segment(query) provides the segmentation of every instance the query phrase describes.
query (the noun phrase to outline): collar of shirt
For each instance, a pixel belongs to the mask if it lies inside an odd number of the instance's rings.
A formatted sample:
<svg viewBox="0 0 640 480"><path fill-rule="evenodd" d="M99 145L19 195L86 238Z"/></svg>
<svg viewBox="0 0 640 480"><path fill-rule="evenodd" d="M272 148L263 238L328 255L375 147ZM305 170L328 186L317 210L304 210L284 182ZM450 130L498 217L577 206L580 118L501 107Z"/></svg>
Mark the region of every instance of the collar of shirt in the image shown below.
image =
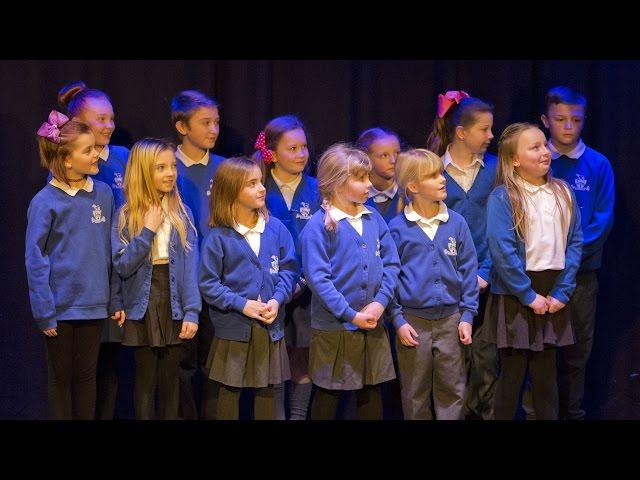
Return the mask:
<svg viewBox="0 0 640 480"><path fill-rule="evenodd" d="M91 177L88 175L86 182L81 188L77 189L69 186L69 185L62 182L58 181L55 177L51 179L50 183L51 185L60 189L66 193L71 196L75 196L80 190L84 190L88 192L92 192L94 183Z"/></svg>
<svg viewBox="0 0 640 480"><path fill-rule="evenodd" d="M392 186L387 189L383 191L378 190L372 186L369 191L368 196L369 198L373 198L374 202L379 203L384 202L390 200L394 198L398 190L398 185L394 182Z"/></svg>
<svg viewBox="0 0 640 480"><path fill-rule="evenodd" d="M104 145L104 146L100 153L99 154L98 158L106 162L109 156L109 145Z"/></svg>
<svg viewBox="0 0 640 480"><path fill-rule="evenodd" d="M451 165L463 173L465 170L456 164L453 160L451 156L449 150L448 146L445 153L442 157L443 165L444 170L450 165ZM474 164L479 163L484 168L483 154L476 154L468 168L472 167Z"/></svg>
<svg viewBox="0 0 640 480"><path fill-rule="evenodd" d="M181 147L182 146L178 146L176 152L176 157L183 162L186 167L190 167L197 164L201 164L205 166L208 165L209 159L210 157L208 149L200 160L195 161L182 152Z"/></svg>
<svg viewBox="0 0 640 480"><path fill-rule="evenodd" d="M244 237L249 233L253 232L261 234L264 232L266 223L264 217L260 213L258 220L256 224L252 229L242 224L236 223L233 228Z"/></svg>
<svg viewBox="0 0 640 480"><path fill-rule="evenodd" d="M515 178L517 184L524 188L527 191L531 193L537 193L539 190L548 194L553 195L553 192L550 187L548 183L538 186L530 183L521 177L517 176Z"/></svg>
<svg viewBox="0 0 640 480"><path fill-rule="evenodd" d="M329 213L332 219L337 222L341 220L346 218L351 220L355 220L360 219L362 215L372 213L367 208L361 205L358 212L354 217L334 206L330 207Z"/></svg>
<svg viewBox="0 0 640 480"><path fill-rule="evenodd" d="M448 209L444 202L440 201L439 204L439 211L435 216L430 218L426 218L417 213L414 209L412 202L404 208L404 214L407 220L414 222L423 224L427 226L435 223L436 221L441 222L447 222L449 218Z"/></svg>
<svg viewBox="0 0 640 480"><path fill-rule="evenodd" d="M578 143L574 149L567 154L563 154L567 157L576 160L580 158L584 152L586 148L586 146L581 138ZM550 149L552 161L556 159L563 155L556 148L550 140L548 143L548 149Z"/></svg>
<svg viewBox="0 0 640 480"><path fill-rule="evenodd" d="M280 190L287 188L294 192L297 188L300 183L302 178L301 174L297 176L297 178L290 182L286 183L278 179L274 173L273 168L271 171L271 175L276 184Z"/></svg>

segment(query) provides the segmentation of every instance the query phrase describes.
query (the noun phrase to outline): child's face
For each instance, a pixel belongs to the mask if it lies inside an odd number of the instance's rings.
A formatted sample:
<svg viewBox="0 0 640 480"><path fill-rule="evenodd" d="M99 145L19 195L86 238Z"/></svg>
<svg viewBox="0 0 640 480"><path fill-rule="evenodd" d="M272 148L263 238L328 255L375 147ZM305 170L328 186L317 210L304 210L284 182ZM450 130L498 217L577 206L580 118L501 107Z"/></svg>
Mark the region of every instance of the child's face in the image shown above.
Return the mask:
<svg viewBox="0 0 640 480"><path fill-rule="evenodd" d="M360 204L362 204L366 202L368 198L368 193L372 185L366 172L357 176L349 175L346 182L337 189L337 192L345 201Z"/></svg>
<svg viewBox="0 0 640 480"><path fill-rule="evenodd" d="M183 122L177 122L176 127L183 136L183 142L188 142L199 149L206 150L213 148L217 140L219 133L219 129L220 119L217 107L199 107L186 124Z"/></svg>
<svg viewBox="0 0 640 480"><path fill-rule="evenodd" d="M484 154L494 136L492 132L493 120L493 114L490 112L480 112L475 115L475 123L471 126L467 128L462 128L462 132L463 142L473 154Z"/></svg>
<svg viewBox="0 0 640 480"><path fill-rule="evenodd" d="M114 112L111 103L107 100L103 98L88 98L78 116L79 120L89 125L95 137L95 142L98 147L102 147L109 144L113 132L115 128L114 117Z"/></svg>
<svg viewBox="0 0 640 480"><path fill-rule="evenodd" d="M253 210L261 208L265 205L265 200L266 190L262 183L262 173L257 165L252 168L245 181L244 185L239 194L237 200L238 205L248 210Z"/></svg>
<svg viewBox="0 0 640 480"><path fill-rule="evenodd" d="M73 150L66 158L64 162L70 180L76 180L87 175L93 175L97 174L99 170L98 165L98 153L95 148L95 139L93 133L79 135L74 144Z"/></svg>
<svg viewBox="0 0 640 480"><path fill-rule="evenodd" d="M572 148L576 146L580 138L582 130L584 126L585 112L583 105L559 103L550 105L546 115L542 114L541 119L545 127L549 129L552 142L554 145Z"/></svg>
<svg viewBox="0 0 640 480"><path fill-rule="evenodd" d="M296 129L284 133L279 140L274 153L275 168L280 169L289 174L294 175L300 174L306 166L309 156L306 136L304 130L300 129Z"/></svg>
<svg viewBox="0 0 640 480"><path fill-rule="evenodd" d="M436 202L445 200L447 196L446 187L446 180L441 171L437 171L434 175L425 176L418 182L410 182L408 185L408 190L413 194L414 198L418 197L428 202Z"/></svg>
<svg viewBox="0 0 640 480"><path fill-rule="evenodd" d="M551 161L550 152L547 147L547 142L544 133L537 128L531 128L522 132L518 138L516 155L513 160L513 165L518 174L526 180L532 183L541 179L547 174L550 168Z"/></svg>
<svg viewBox="0 0 640 480"><path fill-rule="evenodd" d="M368 154L372 163L373 169L376 175L388 180L393 178L395 171L395 165L397 157L400 152L400 145L398 140L394 135L379 138L371 144L368 150Z"/></svg>
<svg viewBox="0 0 640 480"><path fill-rule="evenodd" d="M165 150L160 153L156 159L153 177L153 185L160 194L164 194L173 191L176 183L177 173L176 159L173 150Z"/></svg>

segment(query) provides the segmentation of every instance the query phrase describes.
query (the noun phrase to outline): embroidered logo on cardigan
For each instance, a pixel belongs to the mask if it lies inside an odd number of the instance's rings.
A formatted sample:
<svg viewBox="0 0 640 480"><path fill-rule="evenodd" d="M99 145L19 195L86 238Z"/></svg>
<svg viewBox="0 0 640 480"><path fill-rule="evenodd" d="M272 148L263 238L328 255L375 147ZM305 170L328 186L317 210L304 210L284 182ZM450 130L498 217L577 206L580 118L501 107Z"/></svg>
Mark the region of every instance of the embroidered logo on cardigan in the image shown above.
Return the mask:
<svg viewBox="0 0 640 480"><path fill-rule="evenodd" d="M115 172L114 175L114 183L112 184L112 188L117 189L123 189L123 178L121 173L119 172Z"/></svg>
<svg viewBox="0 0 640 480"><path fill-rule="evenodd" d="M587 179L582 175L577 173L574 182L571 186L574 190L581 191L590 191L590 187L587 183Z"/></svg>
<svg viewBox="0 0 640 480"><path fill-rule="evenodd" d="M311 211L310 204L306 202L301 202L300 204L299 213L296 213L295 217L298 219L302 219L309 220L311 217Z"/></svg>
<svg viewBox="0 0 640 480"><path fill-rule="evenodd" d="M100 205L92 204L93 211L91 220L93 224L101 223L106 221L106 218L103 216Z"/></svg>
<svg viewBox="0 0 640 480"><path fill-rule="evenodd" d="M444 254L451 256L456 256L457 254L457 246L456 239L453 237L449 237L448 248L444 250Z"/></svg>
<svg viewBox="0 0 640 480"><path fill-rule="evenodd" d="M276 255L272 255L271 258L271 266L269 272L272 274L277 274L279 271L279 257Z"/></svg>

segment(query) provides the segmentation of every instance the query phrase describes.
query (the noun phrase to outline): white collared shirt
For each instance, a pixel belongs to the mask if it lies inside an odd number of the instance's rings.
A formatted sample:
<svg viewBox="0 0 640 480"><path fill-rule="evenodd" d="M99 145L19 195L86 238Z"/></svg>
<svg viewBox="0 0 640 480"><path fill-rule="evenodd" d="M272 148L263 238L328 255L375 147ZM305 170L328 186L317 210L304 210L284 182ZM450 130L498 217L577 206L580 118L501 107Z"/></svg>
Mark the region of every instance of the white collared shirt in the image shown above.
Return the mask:
<svg viewBox="0 0 640 480"><path fill-rule="evenodd" d="M465 192L468 192L476 178L481 167L484 167L483 155L475 155L473 161L468 167L462 168L455 163L452 158L449 151L449 146L442 158L444 168L447 172L460 186Z"/></svg>
<svg viewBox="0 0 640 480"><path fill-rule="evenodd" d="M561 197L557 198L562 206L567 223L566 227L562 224L560 214L554 193L548 185L536 186L516 176L516 181L525 191L527 204L526 209L526 218L528 231L526 245L526 271L562 270L565 266L565 253L567 238L569 208Z"/></svg>
<svg viewBox="0 0 640 480"><path fill-rule="evenodd" d="M109 145L104 145L102 149L99 154L98 158L106 162L109 156Z"/></svg>
<svg viewBox="0 0 640 480"><path fill-rule="evenodd" d="M586 146L581 138L575 148L569 153L564 155L572 159L576 160L580 158L584 152L586 148ZM548 148L550 151L552 160L554 160L563 155L563 154L558 151L550 140L548 143Z"/></svg>
<svg viewBox="0 0 640 480"><path fill-rule="evenodd" d="M350 225L357 231L360 236L363 232L362 215L372 213L367 208L361 205L358 212L354 217L345 212L333 206L330 207L329 214L334 221L338 222L343 219L346 218Z"/></svg>
<svg viewBox="0 0 640 480"><path fill-rule="evenodd" d="M273 168L271 171L271 175L276 184L280 190L284 198L288 208L290 211L295 192L302 179L302 175L300 174L293 181L286 183L278 179L275 174Z"/></svg>
<svg viewBox="0 0 640 480"><path fill-rule="evenodd" d="M374 203L382 203L393 199L398 191L398 185L394 182L392 186L387 189L383 191L378 191L373 185L370 189L368 195L369 198L373 198Z"/></svg>
<svg viewBox="0 0 640 480"><path fill-rule="evenodd" d="M259 255L261 240L261 234L264 232L266 223L264 218L260 213L258 220L256 224L253 228L248 227L238 223L235 224L233 228L245 238L249 244L252 250L257 256Z"/></svg>
<svg viewBox="0 0 640 480"><path fill-rule="evenodd" d="M169 218L167 214L168 208L168 198L165 194L161 202L161 206L165 213L165 217L163 223L158 228L152 246L152 264L165 264L169 262L169 246L171 226Z"/></svg>
<svg viewBox="0 0 640 480"><path fill-rule="evenodd" d="M90 193L93 191L94 182L90 176L87 176L86 182L80 189L74 188L67 184L59 181L54 177L48 182L53 186L59 188L67 194L73 197L81 190L84 190Z"/></svg>
<svg viewBox="0 0 640 480"><path fill-rule="evenodd" d="M414 210L412 202L407 205L404 209L404 214L408 221L416 222L425 234L433 241L440 223L441 222L447 222L449 218L448 210L446 204L440 200L439 205L439 211L434 217L428 218L423 217Z"/></svg>
<svg viewBox="0 0 640 480"><path fill-rule="evenodd" d="M175 154L178 159L182 161L182 162L186 167L190 167L194 165L201 164L205 166L208 165L209 159L210 157L208 149L200 160L194 160L189 157L182 151L181 146L178 146Z"/></svg>

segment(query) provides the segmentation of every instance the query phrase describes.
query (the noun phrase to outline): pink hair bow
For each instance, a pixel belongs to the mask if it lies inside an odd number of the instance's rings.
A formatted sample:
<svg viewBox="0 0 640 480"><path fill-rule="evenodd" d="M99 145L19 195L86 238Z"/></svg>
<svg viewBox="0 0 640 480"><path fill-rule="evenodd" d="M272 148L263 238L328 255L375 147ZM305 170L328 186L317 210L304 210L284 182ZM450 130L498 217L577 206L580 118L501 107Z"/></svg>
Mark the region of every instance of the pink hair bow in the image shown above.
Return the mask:
<svg viewBox="0 0 640 480"><path fill-rule="evenodd" d="M470 95L463 91L448 91L443 95L439 93L438 100L438 110L437 114L439 118L442 118L454 103L459 104L462 99L471 97Z"/></svg>
<svg viewBox="0 0 640 480"><path fill-rule="evenodd" d="M46 138L55 143L60 143L60 128L69 121L69 118L65 115L53 109L48 116L48 120L41 125L37 132L38 136Z"/></svg>
<svg viewBox="0 0 640 480"><path fill-rule="evenodd" d="M268 165L274 162L273 155L270 150L266 146L266 139L265 132L261 131L256 140L254 147L260 151L262 155L263 162Z"/></svg>

